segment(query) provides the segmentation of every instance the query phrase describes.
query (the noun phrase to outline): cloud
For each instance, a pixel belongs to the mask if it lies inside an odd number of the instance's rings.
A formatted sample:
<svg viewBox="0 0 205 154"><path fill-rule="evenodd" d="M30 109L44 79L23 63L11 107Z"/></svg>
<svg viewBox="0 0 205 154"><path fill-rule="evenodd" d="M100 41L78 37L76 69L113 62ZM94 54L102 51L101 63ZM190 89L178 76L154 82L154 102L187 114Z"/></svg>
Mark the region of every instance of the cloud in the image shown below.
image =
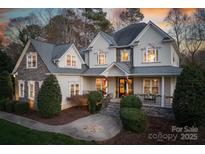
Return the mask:
<svg viewBox="0 0 205 154"><path fill-rule="evenodd" d="M16 9L12 8L0 8L0 14L2 14L10 12Z"/></svg>

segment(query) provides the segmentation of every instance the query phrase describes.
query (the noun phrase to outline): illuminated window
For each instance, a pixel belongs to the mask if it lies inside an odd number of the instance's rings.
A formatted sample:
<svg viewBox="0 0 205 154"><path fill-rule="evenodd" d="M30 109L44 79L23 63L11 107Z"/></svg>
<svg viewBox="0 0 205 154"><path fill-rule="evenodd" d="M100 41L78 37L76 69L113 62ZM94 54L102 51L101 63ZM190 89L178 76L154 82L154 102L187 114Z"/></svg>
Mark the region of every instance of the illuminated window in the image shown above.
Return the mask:
<svg viewBox="0 0 205 154"><path fill-rule="evenodd" d="M24 96L24 81L20 80L19 81L19 97L23 98Z"/></svg>
<svg viewBox="0 0 205 154"><path fill-rule="evenodd" d="M96 81L96 90L99 91L100 91L100 90L105 92L106 91L107 83L106 84L107 80L104 78L97 78Z"/></svg>
<svg viewBox="0 0 205 154"><path fill-rule="evenodd" d="M103 52L99 52L98 55L98 64L102 65L105 64L106 64L106 54Z"/></svg>
<svg viewBox="0 0 205 154"><path fill-rule="evenodd" d="M28 81L28 98L32 100L34 100L35 96L35 82L33 81Z"/></svg>
<svg viewBox="0 0 205 154"><path fill-rule="evenodd" d="M78 95L80 94L80 87L78 83L70 83L69 86L69 96Z"/></svg>
<svg viewBox="0 0 205 154"><path fill-rule="evenodd" d="M71 66L71 55L67 55L67 66Z"/></svg>
<svg viewBox="0 0 205 154"><path fill-rule="evenodd" d="M37 68L37 53L33 52L31 52L27 54L27 68Z"/></svg>
<svg viewBox="0 0 205 154"><path fill-rule="evenodd" d="M67 55L67 66L76 66L76 57L75 56Z"/></svg>
<svg viewBox="0 0 205 154"><path fill-rule="evenodd" d="M144 52L144 62L158 62L158 50L157 49L149 48L148 50Z"/></svg>
<svg viewBox="0 0 205 154"><path fill-rule="evenodd" d="M121 61L125 61L123 62L128 61L130 60L129 56L130 58L129 53L130 53L129 50L121 50L120 55L121 53Z"/></svg>
<svg viewBox="0 0 205 154"><path fill-rule="evenodd" d="M147 94L159 94L160 84L159 83L159 79L144 79L144 93Z"/></svg>

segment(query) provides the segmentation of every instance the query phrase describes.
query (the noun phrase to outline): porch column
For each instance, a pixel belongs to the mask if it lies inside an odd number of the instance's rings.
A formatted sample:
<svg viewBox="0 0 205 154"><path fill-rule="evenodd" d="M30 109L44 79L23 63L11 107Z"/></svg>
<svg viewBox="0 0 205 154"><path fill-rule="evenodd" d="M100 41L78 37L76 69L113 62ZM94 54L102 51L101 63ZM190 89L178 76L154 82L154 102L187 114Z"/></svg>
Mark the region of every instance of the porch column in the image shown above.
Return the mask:
<svg viewBox="0 0 205 154"><path fill-rule="evenodd" d="M164 107L165 102L163 101L165 101L164 97L165 99L164 94L164 76L162 76L161 81L161 107Z"/></svg>
<svg viewBox="0 0 205 154"><path fill-rule="evenodd" d="M129 93L128 78L127 76L126 78L126 95L130 94Z"/></svg>
<svg viewBox="0 0 205 154"><path fill-rule="evenodd" d="M106 90L105 88L106 92L105 90L107 96L108 91L108 78L106 78L105 80L105 84Z"/></svg>

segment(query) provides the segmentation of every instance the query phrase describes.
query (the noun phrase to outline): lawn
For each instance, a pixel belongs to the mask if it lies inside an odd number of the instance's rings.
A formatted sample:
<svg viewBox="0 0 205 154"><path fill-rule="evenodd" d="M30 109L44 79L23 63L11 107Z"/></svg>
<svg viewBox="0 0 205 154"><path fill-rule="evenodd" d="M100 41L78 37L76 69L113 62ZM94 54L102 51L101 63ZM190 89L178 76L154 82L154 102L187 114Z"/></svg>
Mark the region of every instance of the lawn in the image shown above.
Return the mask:
<svg viewBox="0 0 205 154"><path fill-rule="evenodd" d="M57 145L61 144L72 145L79 145L90 144L94 144L94 142L90 142L79 140L77 140L67 136L55 133L44 132L38 131L23 127L19 125L0 119L0 144L7 145L41 145L52 144Z"/></svg>

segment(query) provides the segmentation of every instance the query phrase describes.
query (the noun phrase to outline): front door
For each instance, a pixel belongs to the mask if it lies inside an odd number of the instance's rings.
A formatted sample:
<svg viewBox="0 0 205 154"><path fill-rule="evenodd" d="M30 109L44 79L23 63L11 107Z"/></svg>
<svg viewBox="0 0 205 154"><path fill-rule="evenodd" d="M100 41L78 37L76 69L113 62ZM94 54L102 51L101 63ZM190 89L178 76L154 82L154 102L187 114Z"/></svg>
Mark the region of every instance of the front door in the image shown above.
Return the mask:
<svg viewBox="0 0 205 154"><path fill-rule="evenodd" d="M130 79L127 80L126 78L119 78L119 97L120 97L124 95L125 96L127 91L128 91L128 94L132 94L133 92L133 79L128 78ZM128 87L127 86L127 81L128 83ZM129 89L128 90L126 89L128 88Z"/></svg>

